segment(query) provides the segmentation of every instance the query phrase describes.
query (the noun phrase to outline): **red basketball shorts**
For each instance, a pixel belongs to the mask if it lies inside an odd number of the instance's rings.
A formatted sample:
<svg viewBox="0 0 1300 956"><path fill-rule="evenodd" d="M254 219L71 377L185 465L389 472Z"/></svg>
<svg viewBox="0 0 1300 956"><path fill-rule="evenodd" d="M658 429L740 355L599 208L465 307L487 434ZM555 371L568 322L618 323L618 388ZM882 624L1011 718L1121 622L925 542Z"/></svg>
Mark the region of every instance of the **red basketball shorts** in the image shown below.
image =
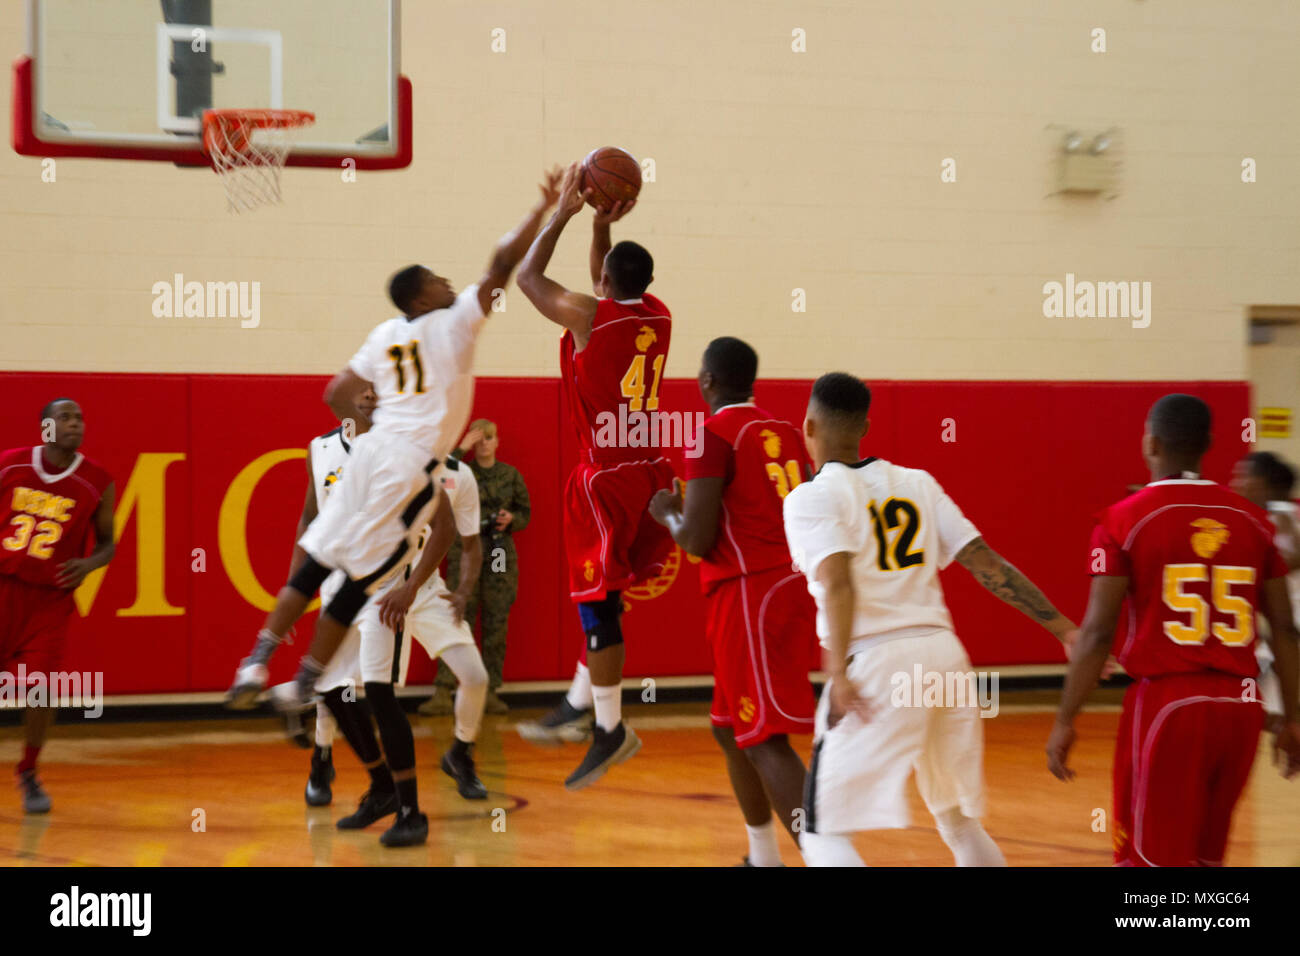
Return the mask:
<svg viewBox="0 0 1300 956"><path fill-rule="evenodd" d="M48 675L59 668L69 623L75 607L72 591L29 584L10 575L0 575L0 671L16 675L20 665L25 665L27 673L41 672Z"/></svg>
<svg viewBox="0 0 1300 956"><path fill-rule="evenodd" d="M816 659L815 606L802 576L786 566L720 581L707 596L707 634L712 650L715 685L710 717L714 725L731 727L738 747L751 747L777 734L813 732L816 704L808 675Z"/></svg>
<svg viewBox="0 0 1300 956"><path fill-rule="evenodd" d="M619 591L660 573L675 545L666 529L652 519L647 510L650 499L659 489L672 488L673 472L666 459L609 465L580 464L572 471L565 489L565 539L571 598L576 602L601 601L609 591Z"/></svg>
<svg viewBox="0 0 1300 956"><path fill-rule="evenodd" d="M1222 864L1233 809L1248 779L1265 713L1258 701L1245 701L1242 677L1204 672L1138 680L1127 691L1119 728L1114 764L1114 837L1116 865L1139 866L1202 866Z"/></svg>

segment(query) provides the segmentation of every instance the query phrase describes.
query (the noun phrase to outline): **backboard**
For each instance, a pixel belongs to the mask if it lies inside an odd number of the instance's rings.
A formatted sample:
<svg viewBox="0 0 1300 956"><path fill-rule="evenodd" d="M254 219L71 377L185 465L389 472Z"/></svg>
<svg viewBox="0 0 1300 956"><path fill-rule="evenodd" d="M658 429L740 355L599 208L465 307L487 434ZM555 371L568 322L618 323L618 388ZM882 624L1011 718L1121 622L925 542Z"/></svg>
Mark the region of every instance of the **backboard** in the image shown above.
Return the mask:
<svg viewBox="0 0 1300 956"><path fill-rule="evenodd" d="M349 157L359 170L407 167L411 159L411 86L400 73L400 0L28 0L28 50L14 65L13 146L19 154L171 161L180 165L208 165L201 143L200 117L205 109L300 109L315 113L315 124L303 131L287 156L287 165L339 167Z"/></svg>

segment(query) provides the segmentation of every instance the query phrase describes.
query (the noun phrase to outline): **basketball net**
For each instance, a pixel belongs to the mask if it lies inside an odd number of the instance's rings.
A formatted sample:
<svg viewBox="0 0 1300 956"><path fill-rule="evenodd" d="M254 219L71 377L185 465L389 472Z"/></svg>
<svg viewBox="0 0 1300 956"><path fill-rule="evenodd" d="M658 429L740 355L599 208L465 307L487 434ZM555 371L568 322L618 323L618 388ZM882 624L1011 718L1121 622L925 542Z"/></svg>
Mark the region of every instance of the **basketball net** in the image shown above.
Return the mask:
<svg viewBox="0 0 1300 956"><path fill-rule="evenodd" d="M230 211L239 212L281 202L280 178L290 149L293 132L314 123L314 113L296 110L245 109L206 110L203 115L203 143L214 170L222 180Z"/></svg>

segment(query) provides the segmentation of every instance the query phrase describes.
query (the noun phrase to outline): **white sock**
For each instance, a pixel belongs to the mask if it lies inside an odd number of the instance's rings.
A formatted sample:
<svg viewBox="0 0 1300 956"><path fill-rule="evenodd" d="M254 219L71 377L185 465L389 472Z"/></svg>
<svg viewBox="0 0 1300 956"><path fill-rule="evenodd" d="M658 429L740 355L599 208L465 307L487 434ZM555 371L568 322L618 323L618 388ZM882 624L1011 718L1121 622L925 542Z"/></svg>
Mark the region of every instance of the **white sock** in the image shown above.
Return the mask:
<svg viewBox="0 0 1300 956"><path fill-rule="evenodd" d="M866 867L865 863L858 854L848 834L831 834L805 832L801 835L800 848L807 867Z"/></svg>
<svg viewBox="0 0 1300 956"><path fill-rule="evenodd" d="M621 720L621 685L617 684L610 686L592 686L591 690L594 700L595 715L597 724L606 731L612 731L617 728Z"/></svg>
<svg viewBox="0 0 1300 956"><path fill-rule="evenodd" d="M337 730L336 722L332 714L324 703L318 701L315 728L315 742L317 746L324 748L331 747Z"/></svg>
<svg viewBox="0 0 1300 956"><path fill-rule="evenodd" d="M750 864L755 867L780 867L782 863L779 851L774 823L770 820L761 826L752 826L745 824L748 837L748 856Z"/></svg>
<svg viewBox="0 0 1300 956"><path fill-rule="evenodd" d="M584 663L579 662L566 697L570 705L578 710L587 710L593 707L593 693L589 670Z"/></svg>
<svg viewBox="0 0 1300 956"><path fill-rule="evenodd" d="M459 680L459 686L456 692L454 709L455 719L455 738L466 743L475 742L481 725L488 686L488 676L477 647L473 645L454 645L444 651L441 658Z"/></svg>
<svg viewBox="0 0 1300 956"><path fill-rule="evenodd" d="M958 867L1007 867L1006 860L996 844L986 832L978 819L966 817L959 810L953 809L937 816L936 821L940 835L953 854Z"/></svg>

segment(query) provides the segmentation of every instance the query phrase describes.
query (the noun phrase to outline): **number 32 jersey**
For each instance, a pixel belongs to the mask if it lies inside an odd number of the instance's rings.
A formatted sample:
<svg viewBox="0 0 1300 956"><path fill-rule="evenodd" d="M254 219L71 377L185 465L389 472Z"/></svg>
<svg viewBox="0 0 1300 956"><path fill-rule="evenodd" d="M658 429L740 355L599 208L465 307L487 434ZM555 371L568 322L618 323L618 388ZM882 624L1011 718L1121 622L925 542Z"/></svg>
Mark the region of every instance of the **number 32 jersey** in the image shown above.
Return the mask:
<svg viewBox="0 0 1300 956"><path fill-rule="evenodd" d="M660 411L659 388L671 338L671 316L666 306L654 296L647 294L636 300L599 299L588 344L577 352L572 332L565 332L561 341L561 379L567 406L586 462L602 465L656 459L672 430L662 427L660 421L651 422L649 416Z"/></svg>
<svg viewBox="0 0 1300 956"><path fill-rule="evenodd" d="M1100 513L1091 541L1090 568L1093 575L1129 577L1126 618L1120 620L1114 653L1127 672L1138 678L1211 670L1246 677L1257 676L1255 619L1261 582L1286 575L1286 567L1273 543L1273 529L1266 512L1214 482L1200 479L1168 479L1152 483Z"/></svg>
<svg viewBox="0 0 1300 956"><path fill-rule="evenodd" d="M112 479L100 465L78 453L69 468L53 473L43 455L43 446L10 449L0 456L0 572L28 583L54 588L58 568L68 560L86 556L93 533L95 513Z"/></svg>
<svg viewBox="0 0 1300 956"><path fill-rule="evenodd" d="M818 605L817 631L824 644L829 634L825 612L825 589L815 580L819 565L832 554L849 552L855 603L852 638L861 639L913 628L952 629L952 618L944 600L939 574L979 533L930 473L872 457L855 464L827 462L813 480L797 486L784 499L784 523L793 563L807 577L809 590Z"/></svg>

